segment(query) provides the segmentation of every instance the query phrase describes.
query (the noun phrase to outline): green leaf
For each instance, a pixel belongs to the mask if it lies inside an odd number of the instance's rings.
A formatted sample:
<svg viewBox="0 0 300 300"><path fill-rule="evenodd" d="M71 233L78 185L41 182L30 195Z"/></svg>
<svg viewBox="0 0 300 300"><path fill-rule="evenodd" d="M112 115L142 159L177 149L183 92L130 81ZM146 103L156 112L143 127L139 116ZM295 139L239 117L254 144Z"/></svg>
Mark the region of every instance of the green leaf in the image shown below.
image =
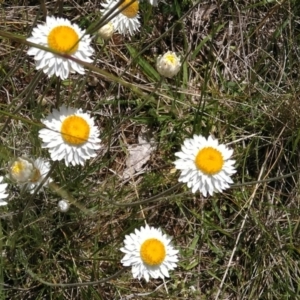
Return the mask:
<svg viewBox="0 0 300 300"><path fill-rule="evenodd" d="M130 45L126 44L126 46L132 58L134 58L135 62L141 67L141 69L146 76L153 81L157 81L161 78L160 77L158 73L145 59L140 56L137 57L138 51Z"/></svg>

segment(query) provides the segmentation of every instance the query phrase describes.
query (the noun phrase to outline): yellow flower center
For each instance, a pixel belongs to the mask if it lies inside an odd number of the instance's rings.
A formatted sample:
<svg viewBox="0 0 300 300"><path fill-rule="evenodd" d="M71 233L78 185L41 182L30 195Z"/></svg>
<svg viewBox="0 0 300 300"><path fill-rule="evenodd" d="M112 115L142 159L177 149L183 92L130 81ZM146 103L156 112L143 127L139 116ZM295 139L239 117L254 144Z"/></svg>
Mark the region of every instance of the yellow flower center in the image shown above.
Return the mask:
<svg viewBox="0 0 300 300"><path fill-rule="evenodd" d="M18 182L26 182L26 181L30 180L31 177L33 173L32 173L34 168L32 163L29 161L25 159L23 159L19 157L19 158L12 163L10 167L10 175L12 179Z"/></svg>
<svg viewBox="0 0 300 300"><path fill-rule="evenodd" d="M213 175L218 173L222 170L224 162L223 157L220 151L212 147L206 147L202 149L201 149L196 156L195 161L196 167L200 170L205 174L209 175Z"/></svg>
<svg viewBox="0 0 300 300"><path fill-rule="evenodd" d="M160 240L153 238L149 239L148 239L141 245L140 252L141 258L144 263L150 266L155 266L159 265L164 261L166 254L166 250L164 245Z"/></svg>
<svg viewBox="0 0 300 300"><path fill-rule="evenodd" d="M76 32L73 28L65 25L61 25L63 26L58 26L52 29L48 35L48 44L50 48L59 52L63 53L72 54L76 52L78 50L79 40L78 34Z"/></svg>
<svg viewBox="0 0 300 300"><path fill-rule="evenodd" d="M38 182L41 177L41 174L39 169L35 168L32 176L30 180L32 183Z"/></svg>
<svg viewBox="0 0 300 300"><path fill-rule="evenodd" d="M135 1L120 12L128 18L133 18L137 16L139 8L139 3L138 1ZM127 4L131 2L131 0L126 0L118 7L121 9L127 5Z"/></svg>
<svg viewBox="0 0 300 300"><path fill-rule="evenodd" d="M90 134L90 127L86 120L79 116L74 115L67 117L62 123L61 127L61 131L62 137L65 142L74 146L79 146L87 142L88 139Z"/></svg>
<svg viewBox="0 0 300 300"><path fill-rule="evenodd" d="M174 65L175 64L177 63L176 57L172 54L168 54L165 56L165 60L170 63Z"/></svg>
<svg viewBox="0 0 300 300"><path fill-rule="evenodd" d="M22 161L16 161L12 164L11 168L11 172L16 175L19 175L26 167L25 163Z"/></svg>

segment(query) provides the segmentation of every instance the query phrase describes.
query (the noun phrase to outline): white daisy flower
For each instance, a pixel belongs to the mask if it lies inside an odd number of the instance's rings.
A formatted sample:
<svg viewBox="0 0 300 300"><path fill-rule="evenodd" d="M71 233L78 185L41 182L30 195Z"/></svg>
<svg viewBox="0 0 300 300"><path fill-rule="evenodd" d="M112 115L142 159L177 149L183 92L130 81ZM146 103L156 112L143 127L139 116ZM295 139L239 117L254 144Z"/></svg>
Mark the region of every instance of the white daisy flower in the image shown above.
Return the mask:
<svg viewBox="0 0 300 300"><path fill-rule="evenodd" d="M4 206L7 205L7 202L2 199L6 199L8 196L8 194L6 194L6 189L8 184L4 183L2 183L4 178L3 176L0 176L0 206Z"/></svg>
<svg viewBox="0 0 300 300"><path fill-rule="evenodd" d="M114 17L110 22L112 22L114 29L120 33L121 34L126 35L128 32L131 36L132 35L137 31L139 30L140 24L139 19L138 21L139 15L139 1L135 1L127 7L126 8L122 10L122 8L126 6L132 0L126 0L118 7L119 13L119 14ZM106 3L102 3L103 9L100 10L104 16L106 15L108 11L114 7L119 1L120 0L107 0L107 2Z"/></svg>
<svg viewBox="0 0 300 300"><path fill-rule="evenodd" d="M52 160L56 161L65 160L66 166L72 165L74 166L79 164L84 166L84 162L88 159L96 156L95 150L100 149L99 129L94 125L94 120L88 113L84 113L81 109L68 108L64 105L58 110L56 109L41 122L47 127L40 130L39 135L43 142L42 148L48 148L51 156Z"/></svg>
<svg viewBox="0 0 300 300"><path fill-rule="evenodd" d="M63 18L47 17L45 24L39 25L33 29L32 34L27 40L34 43L47 47L62 54L68 55L86 62L90 63L94 60L90 58L94 51L90 46L91 38L89 35L85 35L85 30L81 30L78 25L72 23L68 20ZM36 63L36 69L38 70L42 69L44 73L48 75L48 77L55 75L63 80L68 78L70 72L72 73L76 72L80 74L84 74L84 68L76 62L64 57L59 56L51 52L45 51L34 47L30 47L27 53L33 56Z"/></svg>
<svg viewBox="0 0 300 300"><path fill-rule="evenodd" d="M187 139L185 140L180 152L174 153L179 159L174 162L177 169L181 170L181 174L179 178L179 182L187 183L187 186L192 189L193 194L198 190L206 197L207 193L212 196L214 192L221 192L229 187L229 184L233 182L230 176L236 172L234 166L235 160L228 159L233 155L233 150L229 149L223 144L219 145L218 140L214 139L209 135L208 139L200 135L194 135L192 139Z"/></svg>
<svg viewBox="0 0 300 300"><path fill-rule="evenodd" d="M158 71L160 75L170 78L175 77L173 76L177 75L180 70L181 64L180 60L174 52L169 51L162 55L158 56L156 65L157 71Z"/></svg>
<svg viewBox="0 0 300 300"><path fill-rule="evenodd" d="M146 281L149 281L149 277L160 278L169 277L169 270L173 270L177 265L178 257L177 258L178 250L175 250L171 243L171 238L165 234L159 229L146 225L145 227L141 227L140 230L135 229L135 232L125 236L124 245L125 246L120 249L125 255L121 261L124 266L132 266L132 273L134 278L140 279L144 277Z"/></svg>
<svg viewBox="0 0 300 300"><path fill-rule="evenodd" d="M32 195L44 180L48 174L50 170L50 165L48 161L46 161L42 158L38 158L31 162L28 159L28 164L23 163L25 160L19 157L14 167L15 168L10 168L10 176L15 179L19 178L13 175L25 173L27 172L29 176L28 177L25 183L25 177L18 177L23 180L21 181L16 180L22 189L28 191L29 191ZM47 186L52 180L49 176L43 184L39 190L39 192L43 190L43 187ZM31 164L34 167L31 171ZM19 165L19 170L17 169Z"/></svg>

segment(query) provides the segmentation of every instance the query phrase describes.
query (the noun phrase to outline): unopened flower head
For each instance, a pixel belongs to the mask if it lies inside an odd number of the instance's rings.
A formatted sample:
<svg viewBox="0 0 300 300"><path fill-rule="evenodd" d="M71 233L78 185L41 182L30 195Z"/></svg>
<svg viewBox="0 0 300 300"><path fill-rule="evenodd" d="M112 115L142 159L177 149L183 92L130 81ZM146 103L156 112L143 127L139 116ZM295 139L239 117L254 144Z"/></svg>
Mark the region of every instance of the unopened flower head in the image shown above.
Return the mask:
<svg viewBox="0 0 300 300"><path fill-rule="evenodd" d="M178 256L178 250L175 250L171 242L171 238L165 234L159 229L146 225L145 227L141 227L140 230L135 229L135 232L125 236L124 245L125 246L120 249L125 255L121 261L124 266L132 266L132 273L134 278L141 279L143 276L147 282L150 277L155 278L160 278L169 277L169 270L173 270L177 266Z"/></svg>
<svg viewBox="0 0 300 300"><path fill-rule="evenodd" d="M34 171L34 165L32 161L26 158L19 157L13 161L10 165L9 168L9 172L10 178L14 181L18 183L25 183L29 182L33 175Z"/></svg>
<svg viewBox="0 0 300 300"><path fill-rule="evenodd" d="M149 3L153 6L157 6L158 5L158 1L157 3L158 0L148 0Z"/></svg>
<svg viewBox="0 0 300 300"><path fill-rule="evenodd" d="M94 51L90 45L91 41L91 37L85 34L85 30L81 30L78 25L72 24L69 20L62 18L50 17L46 17L46 23L38 26L33 29L32 34L27 40L33 43L50 48L50 49L63 55L65 55L65 58L54 53L34 47L30 47L27 53L33 56L36 63L36 69L38 70L42 69L44 73L48 75L48 77L55 75L63 80L68 78L70 72L76 72L80 74L84 74L84 68L76 62L66 57L67 56L71 56L77 59L87 62L92 62L91 56Z"/></svg>
<svg viewBox="0 0 300 300"><path fill-rule="evenodd" d="M57 161L64 160L66 165L66 166L73 165L84 165L84 162L88 159L96 156L95 150L100 148L99 130L94 123L94 119L87 113L85 113L80 109L69 108L63 105L60 109L56 109L44 119L42 121L46 128L39 130L39 136L43 142L42 148L48 148L51 156L52 160Z"/></svg>
<svg viewBox="0 0 300 300"><path fill-rule="evenodd" d="M42 158L37 158L36 160L32 161L33 168L29 178L28 178L26 182L24 181L17 181L17 182L23 190L29 191L32 195L40 185L43 182L42 186L39 190L39 192L43 190L43 187L47 186L52 180L49 176L45 181L46 176L47 177L50 170L50 165L48 161L46 161Z"/></svg>
<svg viewBox="0 0 300 300"><path fill-rule="evenodd" d="M127 6L131 1L132 0L125 0L118 8L119 12L111 21L115 30L119 32L121 34L125 35L127 34L132 35L137 31L139 30L140 24L139 19L138 21L139 15L139 1L134 1L131 5ZM104 16L108 13L108 11L114 7L120 1L116 0L107 0L107 2L103 3L102 4L103 8L101 11Z"/></svg>
<svg viewBox="0 0 300 300"><path fill-rule="evenodd" d="M7 202L2 199L6 199L8 196L8 194L6 192L7 185L6 183L2 183L4 178L3 176L0 176L0 206L4 206L7 205Z"/></svg>
<svg viewBox="0 0 300 300"><path fill-rule="evenodd" d="M229 149L223 144L219 144L217 140L209 136L208 139L200 135L194 135L192 139L186 139L181 148L181 152L174 153L178 158L174 163L177 169L181 170L181 174L179 178L179 182L187 183L187 186L192 189L193 194L194 193L199 190L204 196L211 195L215 192L221 192L230 187L229 184L233 183L233 182L230 176L236 172L234 167L235 161L230 159L233 153L233 150Z"/></svg>
<svg viewBox="0 0 300 300"><path fill-rule="evenodd" d="M179 71L181 66L181 63L179 58L174 52L168 51L168 52L161 56L161 55L157 58L157 62L156 64L157 70L159 74L165 77L171 78L178 74Z"/></svg>
<svg viewBox="0 0 300 300"><path fill-rule="evenodd" d="M58 208L60 212L67 212L69 209L70 205L68 201L66 200L60 200L58 203Z"/></svg>
<svg viewBox="0 0 300 300"><path fill-rule="evenodd" d="M114 32L114 26L112 22L108 22L108 23L101 27L98 31L98 35L104 39L105 40L109 40L112 36Z"/></svg>

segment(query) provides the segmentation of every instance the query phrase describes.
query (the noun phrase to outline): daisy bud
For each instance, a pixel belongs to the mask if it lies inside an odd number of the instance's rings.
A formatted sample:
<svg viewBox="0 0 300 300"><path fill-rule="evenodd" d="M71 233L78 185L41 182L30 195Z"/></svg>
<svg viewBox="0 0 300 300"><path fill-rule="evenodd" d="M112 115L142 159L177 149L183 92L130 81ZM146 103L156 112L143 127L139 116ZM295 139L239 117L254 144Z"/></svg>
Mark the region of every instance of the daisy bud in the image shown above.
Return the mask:
<svg viewBox="0 0 300 300"><path fill-rule="evenodd" d="M174 77L179 72L181 65L180 59L176 55L174 52L168 51L162 56L161 54L157 59L156 68L160 75L170 78Z"/></svg>
<svg viewBox="0 0 300 300"><path fill-rule="evenodd" d="M112 23L110 22L101 27L98 31L98 35L105 40L109 40L112 36L114 32L114 27Z"/></svg>
<svg viewBox="0 0 300 300"><path fill-rule="evenodd" d="M69 209L70 205L68 201L64 200L60 200L58 203L58 208L60 212L67 212Z"/></svg>
<svg viewBox="0 0 300 300"><path fill-rule="evenodd" d="M157 1L159 0L148 0L149 3L153 6L157 6L158 5Z"/></svg>

